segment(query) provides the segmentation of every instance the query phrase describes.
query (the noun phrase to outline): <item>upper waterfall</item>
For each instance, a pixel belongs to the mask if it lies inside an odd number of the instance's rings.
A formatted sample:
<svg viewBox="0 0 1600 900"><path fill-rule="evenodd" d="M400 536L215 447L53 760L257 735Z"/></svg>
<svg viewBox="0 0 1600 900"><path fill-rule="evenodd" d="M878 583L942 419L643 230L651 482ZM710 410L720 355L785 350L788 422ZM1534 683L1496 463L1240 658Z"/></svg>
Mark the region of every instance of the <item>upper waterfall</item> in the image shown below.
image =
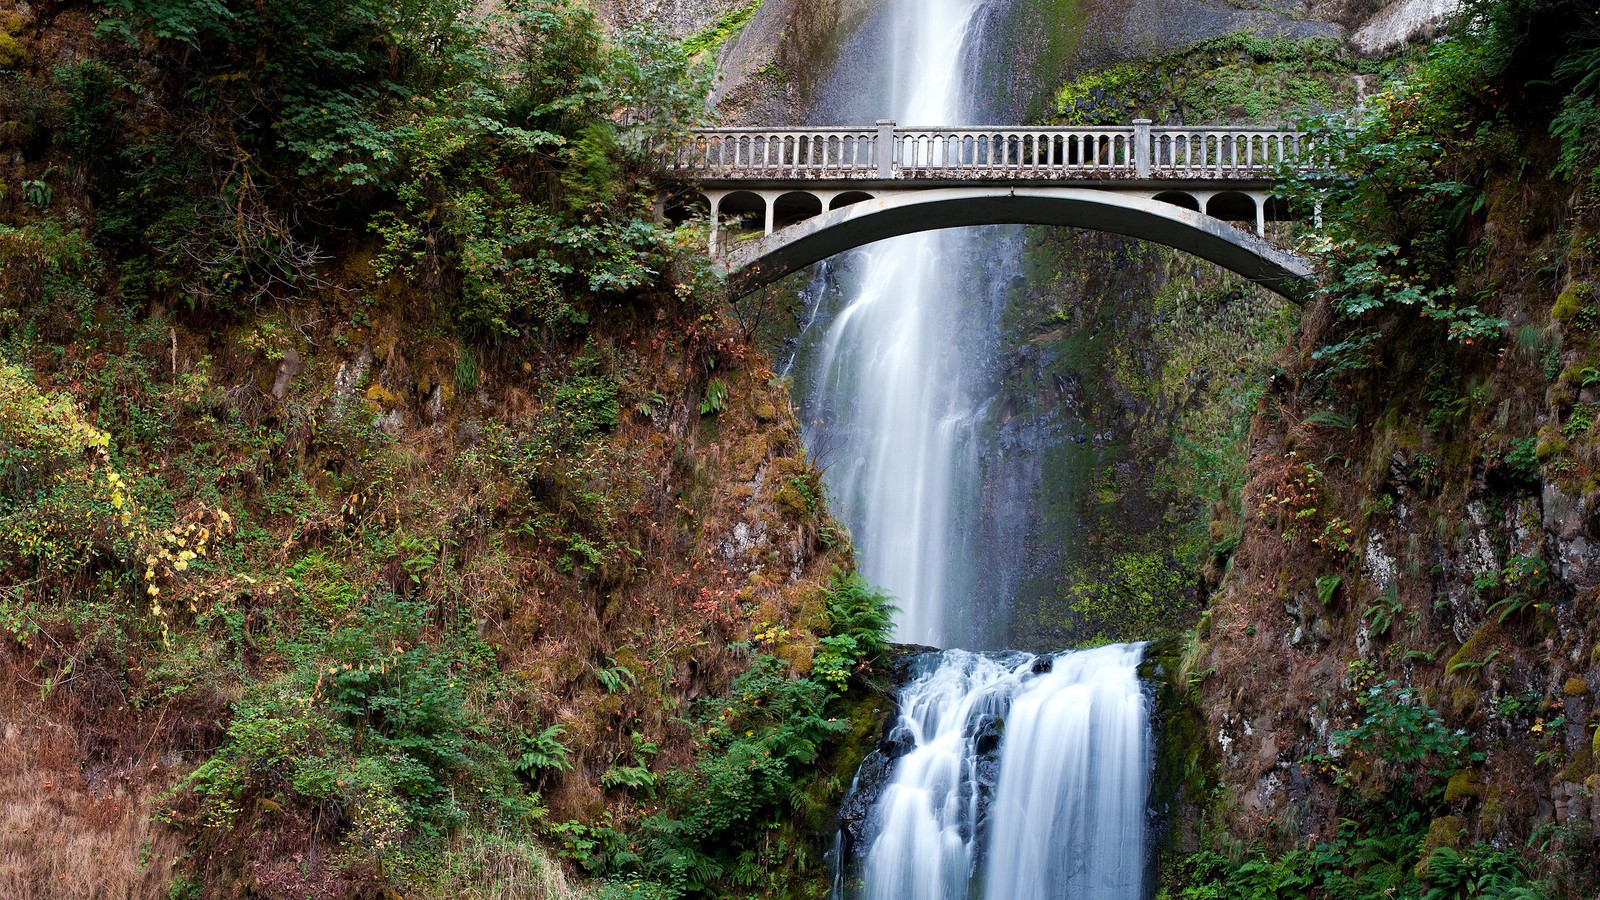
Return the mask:
<svg viewBox="0 0 1600 900"><path fill-rule="evenodd" d="M839 309L804 337L793 371L800 383L808 447L825 469L833 501L854 534L862 571L898 599L897 639L936 646L972 642L977 630L972 609L955 609L951 598L970 597L984 565L977 559L979 434L987 400L986 367L993 358L1005 282L986 269L1016 270L1016 238L967 230L913 235L877 243L826 266L811 287L814 305ZM978 46L985 0L893 0L888 10L882 96L890 108L852 110L853 115L948 123L968 118L975 104L962 90Z"/></svg>

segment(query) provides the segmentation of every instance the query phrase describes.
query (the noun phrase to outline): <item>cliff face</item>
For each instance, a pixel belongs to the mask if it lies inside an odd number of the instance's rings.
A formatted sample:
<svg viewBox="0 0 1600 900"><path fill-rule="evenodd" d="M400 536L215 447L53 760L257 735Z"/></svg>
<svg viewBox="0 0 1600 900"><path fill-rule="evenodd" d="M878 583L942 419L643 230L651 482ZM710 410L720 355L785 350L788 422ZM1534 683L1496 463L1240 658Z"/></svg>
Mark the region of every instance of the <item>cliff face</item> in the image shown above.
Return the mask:
<svg viewBox="0 0 1600 900"><path fill-rule="evenodd" d="M669 92L685 86L658 44L611 46L579 8L542 6L507 31L531 42L518 67L462 17L418 47L382 10L265 4L223 9L174 38L167 22L103 11L105 39L81 9L37 6L3 22L21 49L0 64L0 669L0 894L10 897L568 896L567 874L711 889L747 852L769 896L809 877L848 770L853 708L843 702L884 624L874 598L847 580L849 545L825 513L784 389L685 246L652 223L648 174L582 89L606 83L605 112L630 77ZM285 138L305 116L333 116L311 151ZM326 53L341 67L331 90L315 66L293 53ZM273 29L310 29L302 43Z"/></svg>
<svg viewBox="0 0 1600 900"><path fill-rule="evenodd" d="M1327 246L1330 284L1283 355L1252 420L1238 550L1173 677L1198 710L1198 752L1174 766L1173 780L1217 784L1209 827L1179 828L1183 847L1216 849L1235 839L1268 851L1269 879L1348 885L1364 877L1370 890L1450 890L1469 868L1506 890L1526 883L1532 896L1591 897L1595 882L1595 733L1597 556L1590 452L1595 391L1586 381L1596 346L1593 330L1594 140L1562 126L1590 102L1576 80L1547 75L1558 60L1586 46L1557 39L1559 12L1508 5L1479 12L1478 31L1432 49L1405 87L1380 100L1351 148L1366 164L1333 195L1362 196L1362 210L1344 209L1334 221L1360 223ZM1367 308L1354 301L1348 251L1374 232L1406 272ZM1241 885L1243 870L1192 857L1170 884ZM1353 858L1380 845L1398 868L1382 877ZM1374 155L1401 149L1410 173L1396 181ZM1393 299L1403 284L1421 292L1422 316ZM1426 185L1449 181L1453 199L1420 201ZM1446 151L1434 154L1409 140L1419 135Z"/></svg>
<svg viewBox="0 0 1600 900"><path fill-rule="evenodd" d="M1370 797L1392 789L1399 765L1390 746L1363 747L1341 739L1399 692L1438 714L1439 728L1461 729L1471 750L1435 767L1430 785L1415 788L1451 842L1520 846L1544 829L1574 890L1593 874L1584 860L1596 820L1593 697L1599 686L1595 501L1588 458L1593 388L1582 383L1594 345L1587 318L1593 213L1571 203L1570 184L1529 176L1491 175L1483 185L1483 209L1467 227L1478 236L1456 290L1483 299L1509 323L1507 342L1482 348L1450 345L1425 323L1397 320L1380 325L1383 351L1356 375L1332 375L1312 357L1342 334L1324 305L1312 310L1256 414L1249 445L1243 536L1186 663L1231 809L1225 820L1236 834L1263 838L1291 809L1298 828L1274 840L1321 839L1361 805L1344 785ZM1554 164L1548 143L1535 136L1519 148L1534 170Z"/></svg>

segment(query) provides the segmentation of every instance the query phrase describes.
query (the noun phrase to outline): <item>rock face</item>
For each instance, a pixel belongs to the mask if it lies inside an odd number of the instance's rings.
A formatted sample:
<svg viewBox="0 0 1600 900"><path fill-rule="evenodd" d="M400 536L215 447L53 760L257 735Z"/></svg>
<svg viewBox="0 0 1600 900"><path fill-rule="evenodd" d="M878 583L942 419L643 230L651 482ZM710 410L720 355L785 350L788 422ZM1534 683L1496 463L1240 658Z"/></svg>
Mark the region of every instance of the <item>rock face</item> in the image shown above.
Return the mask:
<svg viewBox="0 0 1600 900"><path fill-rule="evenodd" d="M1361 52L1374 55L1385 53L1403 45L1420 35L1431 34L1443 21L1460 7L1458 0L1398 0L1375 14L1351 34L1351 43Z"/></svg>
<svg viewBox="0 0 1600 900"><path fill-rule="evenodd" d="M1231 833L1270 843L1269 825L1294 809L1295 841L1313 843L1351 814L1351 791L1374 793L1390 782L1404 754L1348 740L1385 702L1416 712L1435 735L1460 734L1469 749L1441 772L1418 776L1417 797L1434 790L1441 830L1501 847L1518 847L1542 829L1561 829L1565 885L1593 878L1591 831L1597 786L1594 697L1600 684L1600 520L1600 489L1591 473L1598 438L1583 385L1600 350L1591 307L1560 299L1595 296L1587 278L1541 282L1533 272L1535 259L1563 260L1596 229L1592 216L1569 208L1569 184L1490 170L1485 187L1484 257L1494 263L1457 273L1460 291L1498 298L1493 310L1529 343L1527 349L1485 353L1454 345L1416 321L1389 320L1385 337L1418 356L1329 386L1317 385L1311 353L1339 333L1314 309L1270 391L1260 400L1250 445L1241 540L1186 665L1199 681L1198 710L1226 797L1222 819ZM1541 219L1571 221L1572 231L1559 233L1526 223ZM1317 469L1315 491L1294 492ZM1332 529L1345 537L1331 542L1310 539ZM1343 784L1317 773L1337 765Z"/></svg>
<svg viewBox="0 0 1600 900"><path fill-rule="evenodd" d="M647 23L680 40L698 33L720 17L744 6L750 0L602 0L596 6L597 11L607 23L616 28L642 23Z"/></svg>
<svg viewBox="0 0 1600 900"><path fill-rule="evenodd" d="M972 96L987 98L995 121L1024 122L1047 114L1056 84L1077 73L1175 52L1207 39L1239 32L1298 40L1316 37L1341 37L1377 9L1372 0L1336 0L1332 2L1236 4L1220 0L1119 0L1083 4L1069 0L1000 0L982 11L991 60L971 88ZM872 0L764 0L750 22L722 48L712 103L724 123L748 125L827 124L835 122L830 110L858 107L860 97L873 91L874 62L888 44L883 4Z"/></svg>

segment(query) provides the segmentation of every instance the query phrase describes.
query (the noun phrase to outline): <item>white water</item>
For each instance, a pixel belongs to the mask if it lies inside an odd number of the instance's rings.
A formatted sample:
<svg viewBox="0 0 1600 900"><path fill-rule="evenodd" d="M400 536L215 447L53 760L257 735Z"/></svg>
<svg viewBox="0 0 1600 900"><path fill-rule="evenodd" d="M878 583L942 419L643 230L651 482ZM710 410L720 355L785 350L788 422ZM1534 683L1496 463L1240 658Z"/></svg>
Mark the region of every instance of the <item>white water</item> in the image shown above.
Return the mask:
<svg viewBox="0 0 1600 900"><path fill-rule="evenodd" d="M969 233L931 232L880 242L860 252L847 304L832 321L810 365L812 390L808 407L826 412L810 433L812 452L826 463L830 492L852 528L863 573L898 599L897 640L940 646L950 637L948 597L958 577L960 508L972 488L960 473L975 470L972 441L979 403L973 399L972 370L956 334L953 260L971 239ZM893 45L888 52L890 115L903 124L959 124L964 118L961 56L984 0L894 0Z"/></svg>
<svg viewBox="0 0 1600 900"><path fill-rule="evenodd" d="M1137 674L1141 646L1114 646L1042 657L1021 653L981 654L956 649L922 658L923 673L901 689L896 745L910 750L893 761L885 782L851 788L877 792L857 847L840 835L838 896L879 900L1143 900L1150 741L1147 704ZM970 608L978 596L1005 603L1017 580L1018 541L979 535L983 502L979 480L984 461L978 431L989 412L985 368L996 355L999 314L1007 301L1006 284L1020 268L1020 243L1015 230L932 232L881 242L819 270L810 321L827 327L796 359L805 390L808 447L825 469L831 498L851 528L861 570L897 598L896 639L941 647L975 636L985 612ZM955 125L972 121L964 90L984 49L979 34L985 0L883 0L889 6L886 107L847 117L858 121L888 115L903 125ZM843 285L844 303L829 321L823 300L834 284Z"/></svg>
<svg viewBox="0 0 1600 900"><path fill-rule="evenodd" d="M952 900L974 896L1012 900L1142 900L1144 894L1146 807L1151 752L1146 699L1137 673L1142 645L1117 645L1044 657L1018 653L984 655L948 650L902 691L899 725L908 731L915 747L899 759L877 805L876 832L864 854L861 896L869 900ZM979 750L981 736L1004 733L990 760Z"/></svg>

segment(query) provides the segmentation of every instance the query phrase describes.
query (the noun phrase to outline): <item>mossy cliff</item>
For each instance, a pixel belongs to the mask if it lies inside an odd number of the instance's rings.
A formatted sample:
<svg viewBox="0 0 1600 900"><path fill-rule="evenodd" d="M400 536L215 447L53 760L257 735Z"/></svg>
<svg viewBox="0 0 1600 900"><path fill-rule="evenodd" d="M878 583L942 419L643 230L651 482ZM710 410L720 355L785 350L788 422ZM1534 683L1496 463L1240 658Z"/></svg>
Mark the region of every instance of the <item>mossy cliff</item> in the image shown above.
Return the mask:
<svg viewBox="0 0 1600 900"><path fill-rule="evenodd" d="M810 895L818 891L833 811L881 713L867 682L886 622L882 599L850 576L850 549L824 509L784 389L732 316L690 247L654 223L650 164L635 148L692 120L701 95L679 48L637 31L608 35L581 6L537 3L492 11L442 2L399 13L384 4L32 5L4 26L22 50L0 57L0 802L0 895L22 897L241 897ZM621 97L651 113L619 127L606 118Z"/></svg>
<svg viewBox="0 0 1600 900"><path fill-rule="evenodd" d="M1560 4L1493 3L1470 8L1471 27L1435 47L1339 139L1346 171L1322 189L1331 206L1321 231L1327 288L1304 314L1250 420L1238 546L1173 672L1177 690L1187 693L1202 753L1173 761L1164 778L1187 789L1163 886L1172 896L1375 895L1589 897L1595 888L1595 688L1600 686L1594 479L1590 473L1594 390L1586 379L1597 348L1592 288L1597 234L1592 100L1592 46L1558 23L1584 14Z"/></svg>
<svg viewBox="0 0 1600 900"><path fill-rule="evenodd" d="M1272 293L1166 248L1105 234L1032 228L1022 255L1026 262L1002 321L1002 376L991 429L1003 450L995 469L1032 467L1036 471L1020 514L1029 517L1025 576L1002 632L1042 649L1096 640L1160 637L1188 628L1240 535L1245 436L1255 401L1274 371L1276 353L1290 334L1300 310ZM1119 123L1141 116L1162 120L1272 123L1346 106L1353 100L1351 73L1369 66L1324 37L1298 41L1234 33L1152 58L1083 72L1057 87L1050 121L1071 124ZM1268 223L1274 238L1293 242L1296 223Z"/></svg>

